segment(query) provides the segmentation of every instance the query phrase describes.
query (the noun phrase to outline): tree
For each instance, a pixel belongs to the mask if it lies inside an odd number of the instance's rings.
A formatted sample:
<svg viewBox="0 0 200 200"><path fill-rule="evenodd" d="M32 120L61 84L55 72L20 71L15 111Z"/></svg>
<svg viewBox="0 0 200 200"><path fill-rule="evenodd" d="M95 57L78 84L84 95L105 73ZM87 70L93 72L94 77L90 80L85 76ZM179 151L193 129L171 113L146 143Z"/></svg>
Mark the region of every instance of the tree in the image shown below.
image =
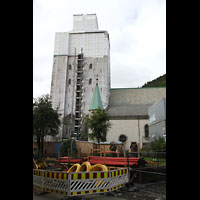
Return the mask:
<svg viewBox="0 0 200 200"><path fill-rule="evenodd" d="M87 121L88 127L93 132L89 134L88 134L90 139L95 140L97 140L98 144L102 141L106 141L107 132L111 126L110 119L110 118L106 112L106 111L99 108L95 110L92 110L92 114L91 115L88 119Z"/></svg>
<svg viewBox="0 0 200 200"><path fill-rule="evenodd" d="M51 135L49 136L54 136L58 134L59 132L59 127L61 123L60 121L58 112L52 108L52 107L49 95L47 94L48 95L43 95L43 96L36 99L33 99L33 136L34 134L37 138L38 148L38 157L43 156L43 148L44 136ZM41 143L41 147L40 145Z"/></svg>

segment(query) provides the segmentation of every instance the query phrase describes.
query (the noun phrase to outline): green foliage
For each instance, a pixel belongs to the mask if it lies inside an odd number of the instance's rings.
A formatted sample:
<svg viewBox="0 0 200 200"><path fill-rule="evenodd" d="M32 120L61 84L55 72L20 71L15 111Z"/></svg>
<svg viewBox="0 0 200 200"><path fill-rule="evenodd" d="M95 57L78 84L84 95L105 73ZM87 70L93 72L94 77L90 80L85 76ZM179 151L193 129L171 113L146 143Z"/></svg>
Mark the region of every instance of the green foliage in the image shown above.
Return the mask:
<svg viewBox="0 0 200 200"><path fill-rule="evenodd" d="M59 119L59 115L57 111L53 109L51 104L49 95L48 94L46 95L42 95L44 96L37 98L39 99L34 99L33 106L33 134L40 137L45 137L43 136L49 135L54 136L58 134L58 130L61 123Z"/></svg>
<svg viewBox="0 0 200 200"><path fill-rule="evenodd" d="M152 151L166 151L166 143L164 137L159 137L159 139L156 139L150 143L146 146L145 145L142 149L143 152L147 151L145 152Z"/></svg>
<svg viewBox="0 0 200 200"><path fill-rule="evenodd" d="M159 137L159 139L155 139L151 144L152 149L153 151L157 151L166 150L166 143L164 137Z"/></svg>
<svg viewBox="0 0 200 200"><path fill-rule="evenodd" d="M166 74L164 74L164 75L157 78L144 84L142 87L142 88L149 87L166 87Z"/></svg>
<svg viewBox="0 0 200 200"><path fill-rule="evenodd" d="M59 115L57 111L53 109L51 104L49 95L47 94L48 95L43 95L43 96L36 99L33 99L33 136L34 134L37 138L38 148L38 157L43 156L43 144L44 136L50 135L53 136L57 135L59 132L59 127L61 123L59 119ZM40 146L40 142L41 144L41 149Z"/></svg>
<svg viewBox="0 0 200 200"><path fill-rule="evenodd" d="M77 149L76 142L74 140L70 139L69 139L65 141L64 141L60 149L60 152L61 156L65 156L76 157L77 153Z"/></svg>
<svg viewBox="0 0 200 200"><path fill-rule="evenodd" d="M87 124L90 129L91 129L92 133L89 134L89 138L93 140L96 140L99 144L102 141L106 141L107 132L110 127L111 127L110 118L106 112L105 110L99 109L95 109L97 110L93 110L91 115L87 121Z"/></svg>

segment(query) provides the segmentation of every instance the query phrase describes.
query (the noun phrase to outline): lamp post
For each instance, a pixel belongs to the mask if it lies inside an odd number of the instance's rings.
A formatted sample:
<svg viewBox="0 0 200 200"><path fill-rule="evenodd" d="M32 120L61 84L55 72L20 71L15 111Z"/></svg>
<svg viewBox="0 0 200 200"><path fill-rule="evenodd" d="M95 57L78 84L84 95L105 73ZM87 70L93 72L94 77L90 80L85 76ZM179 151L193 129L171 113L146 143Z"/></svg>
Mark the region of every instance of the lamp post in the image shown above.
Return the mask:
<svg viewBox="0 0 200 200"><path fill-rule="evenodd" d="M72 146L74 139L74 137L71 137L72 141L71 139L71 157L72 155Z"/></svg>

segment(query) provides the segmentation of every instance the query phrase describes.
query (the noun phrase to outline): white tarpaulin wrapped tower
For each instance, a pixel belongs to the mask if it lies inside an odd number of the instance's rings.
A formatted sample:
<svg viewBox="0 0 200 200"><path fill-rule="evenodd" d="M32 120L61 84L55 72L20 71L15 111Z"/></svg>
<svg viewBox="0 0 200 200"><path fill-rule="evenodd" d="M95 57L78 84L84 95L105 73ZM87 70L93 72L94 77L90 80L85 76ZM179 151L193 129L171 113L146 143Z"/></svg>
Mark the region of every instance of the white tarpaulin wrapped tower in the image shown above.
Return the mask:
<svg viewBox="0 0 200 200"><path fill-rule="evenodd" d="M110 91L110 48L109 35L107 31L99 30L97 20L96 14L87 14L85 15L82 14L73 16L73 30L68 32L60 32L56 33L55 38L53 65L51 89L51 95L50 93L52 104L54 109L58 108L58 112L60 113L60 118L66 122L61 126L60 133L56 138L60 140L64 138L68 138L73 134L79 138L81 137L81 130L83 127L85 115L87 116L93 92L96 86L96 79L98 79L98 83L104 110L108 107Z"/></svg>

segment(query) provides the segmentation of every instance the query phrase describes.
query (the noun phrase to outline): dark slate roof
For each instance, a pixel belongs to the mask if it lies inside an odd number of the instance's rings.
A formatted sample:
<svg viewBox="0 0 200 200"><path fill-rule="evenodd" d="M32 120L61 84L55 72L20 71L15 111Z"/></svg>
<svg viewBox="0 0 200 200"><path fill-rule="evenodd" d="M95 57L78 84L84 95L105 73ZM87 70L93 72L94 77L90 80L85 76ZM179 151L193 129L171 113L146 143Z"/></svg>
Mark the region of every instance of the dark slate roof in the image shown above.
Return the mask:
<svg viewBox="0 0 200 200"><path fill-rule="evenodd" d="M148 108L153 104L144 104L138 105L134 104L132 105L113 105L109 107L108 112L109 116L115 117L120 116L124 117L125 116L144 116L148 115Z"/></svg>
<svg viewBox="0 0 200 200"><path fill-rule="evenodd" d="M156 102L163 98L164 97L166 97L166 88L124 88L120 88L118 89L111 89L110 92L110 103L108 109L108 114L112 117L139 117L137 116L143 117L141 116L148 118L148 108Z"/></svg>

